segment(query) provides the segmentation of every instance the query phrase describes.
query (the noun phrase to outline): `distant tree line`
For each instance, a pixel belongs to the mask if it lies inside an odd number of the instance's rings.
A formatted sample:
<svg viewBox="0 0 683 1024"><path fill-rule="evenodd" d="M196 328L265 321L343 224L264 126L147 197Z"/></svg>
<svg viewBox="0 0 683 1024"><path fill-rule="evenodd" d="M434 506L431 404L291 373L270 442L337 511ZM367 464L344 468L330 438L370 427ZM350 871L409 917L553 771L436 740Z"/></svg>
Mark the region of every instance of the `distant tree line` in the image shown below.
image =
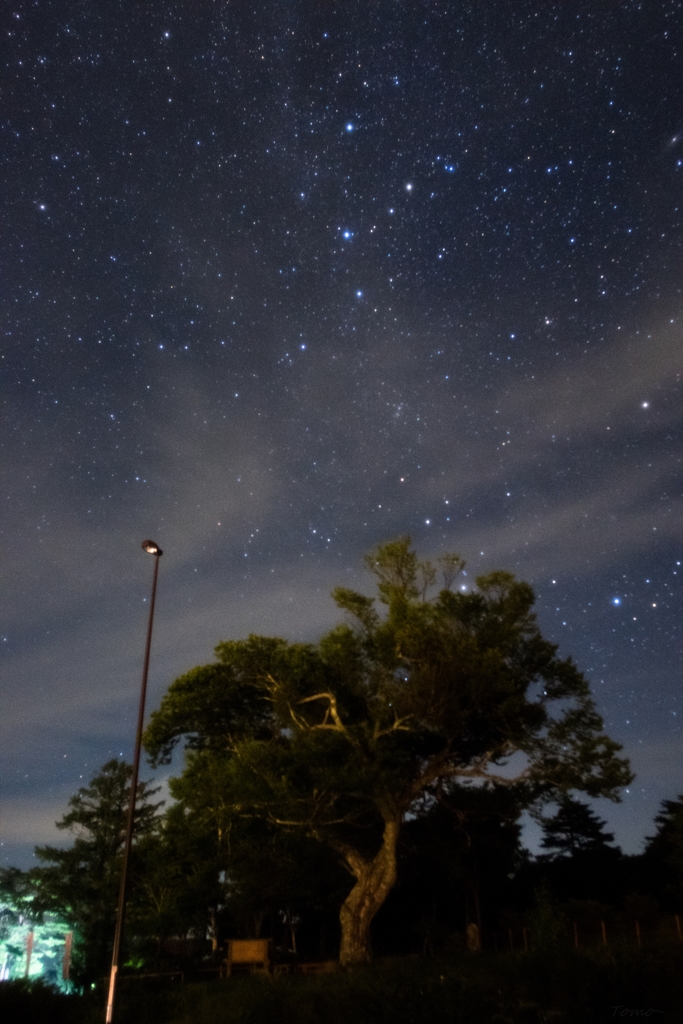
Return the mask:
<svg viewBox="0 0 683 1024"><path fill-rule="evenodd" d="M281 960L339 958L347 966L377 953L432 953L456 941L470 924L483 933L503 928L551 900L580 916L624 912L636 904L650 914L683 909L683 798L665 802L642 857L624 857L580 793L614 799L633 776L618 744L605 735L585 677L541 635L534 616L532 588L501 571L480 577L472 589L453 586L464 565L457 556L445 556L436 564L419 560L406 537L377 548L365 561L377 582L379 601L340 587L333 595L348 619L313 645L257 636L218 644L216 662L194 669L174 682L151 719L144 741L153 765L169 762L176 743L185 744L184 769L169 785L173 803L164 811L149 783L140 784L126 934L128 967L218 959L226 937L269 935ZM70 810L57 825L75 836L70 848L37 847L38 866L27 873L4 870L0 882L5 903L21 899L31 914L58 913L75 928L74 975L84 982L106 974L111 943L131 768L114 759L70 800ZM520 845L520 816L527 809L543 824L543 854L533 859Z"/></svg>

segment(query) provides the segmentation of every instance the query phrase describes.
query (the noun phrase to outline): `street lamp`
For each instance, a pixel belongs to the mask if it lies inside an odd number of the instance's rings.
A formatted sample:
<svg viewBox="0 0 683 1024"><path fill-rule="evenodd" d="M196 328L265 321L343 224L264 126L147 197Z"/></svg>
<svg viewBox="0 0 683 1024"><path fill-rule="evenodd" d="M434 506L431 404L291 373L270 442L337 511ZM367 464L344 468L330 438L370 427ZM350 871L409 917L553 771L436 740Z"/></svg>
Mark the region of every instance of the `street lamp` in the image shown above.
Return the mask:
<svg viewBox="0 0 683 1024"><path fill-rule="evenodd" d="M141 688L129 802L119 898L106 1012L106 1024L112 1024L122 935L123 931L128 873L134 826L135 807L139 770L147 683L153 623L158 572L159 559L163 552L153 540L145 540L141 547L147 552L155 556L155 563Z"/></svg>

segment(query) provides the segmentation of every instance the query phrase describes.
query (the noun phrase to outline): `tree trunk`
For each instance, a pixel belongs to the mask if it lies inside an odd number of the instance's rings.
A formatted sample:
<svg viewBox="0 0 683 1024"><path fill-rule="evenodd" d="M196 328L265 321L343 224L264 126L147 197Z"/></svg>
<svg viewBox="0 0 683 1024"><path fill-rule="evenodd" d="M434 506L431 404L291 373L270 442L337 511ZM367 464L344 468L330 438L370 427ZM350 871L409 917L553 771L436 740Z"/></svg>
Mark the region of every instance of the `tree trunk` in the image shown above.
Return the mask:
<svg viewBox="0 0 683 1024"><path fill-rule="evenodd" d="M400 818L385 819L382 845L373 860L366 859L353 850L344 849L344 859L356 879L356 883L342 905L340 912L341 934L340 963L345 966L369 961L371 957L370 940L370 927L373 919L396 882L396 849L400 825Z"/></svg>

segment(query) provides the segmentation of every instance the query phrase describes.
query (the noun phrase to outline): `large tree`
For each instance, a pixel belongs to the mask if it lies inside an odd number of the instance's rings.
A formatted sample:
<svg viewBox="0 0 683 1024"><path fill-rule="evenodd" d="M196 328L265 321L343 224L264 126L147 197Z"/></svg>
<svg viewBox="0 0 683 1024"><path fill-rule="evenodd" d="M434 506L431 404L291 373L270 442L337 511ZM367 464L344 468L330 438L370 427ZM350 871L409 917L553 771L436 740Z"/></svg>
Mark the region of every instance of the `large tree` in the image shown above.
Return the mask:
<svg viewBox="0 0 683 1024"><path fill-rule="evenodd" d="M395 883L397 842L405 817L453 785L511 787L525 804L577 790L618 800L618 790L631 779L628 763L617 755L621 747L605 735L586 680L570 659L558 659L555 646L542 637L533 614L533 589L504 571L481 576L472 591L450 589L464 563L458 556L441 557L437 566L419 561L407 537L380 546L365 559L378 584L379 610L373 598L341 587L333 593L337 604L350 618L314 644L292 644L280 639L255 636L217 645L217 662L195 669L174 682L152 718L144 741L155 764L169 759L175 744L183 737L194 756L221 765L221 788L215 799L226 821L255 814L285 829L302 829L335 851L354 880L340 910L342 964L352 964L370 957L370 923ZM443 575L443 588L430 598L439 568Z"/></svg>

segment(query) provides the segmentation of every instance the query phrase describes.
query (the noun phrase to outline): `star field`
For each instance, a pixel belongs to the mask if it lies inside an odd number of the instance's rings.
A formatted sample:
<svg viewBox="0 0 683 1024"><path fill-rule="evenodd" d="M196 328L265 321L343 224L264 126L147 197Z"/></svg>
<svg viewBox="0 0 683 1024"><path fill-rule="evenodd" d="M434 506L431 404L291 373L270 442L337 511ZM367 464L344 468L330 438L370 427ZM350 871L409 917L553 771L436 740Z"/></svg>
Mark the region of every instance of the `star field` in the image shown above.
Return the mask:
<svg viewBox="0 0 683 1024"><path fill-rule="evenodd" d="M1 819L4 863L28 863L33 843L47 841L69 795L113 753L130 757L151 568L139 545L149 535L163 546L149 707L178 673L210 657L215 642L252 631L313 638L338 618L328 592L338 583L364 588L361 554L379 542L408 532L425 555L455 549L467 559L466 587L480 571L505 568L534 584L542 629L588 673L609 733L624 744L638 776L620 806L598 806L626 851L638 850L660 803L683 789L681 750L681 400L683 209L683 4L493 3L271 3L260 8L225 2L18 0L4 12L4 96L0 118L3 430Z"/></svg>

